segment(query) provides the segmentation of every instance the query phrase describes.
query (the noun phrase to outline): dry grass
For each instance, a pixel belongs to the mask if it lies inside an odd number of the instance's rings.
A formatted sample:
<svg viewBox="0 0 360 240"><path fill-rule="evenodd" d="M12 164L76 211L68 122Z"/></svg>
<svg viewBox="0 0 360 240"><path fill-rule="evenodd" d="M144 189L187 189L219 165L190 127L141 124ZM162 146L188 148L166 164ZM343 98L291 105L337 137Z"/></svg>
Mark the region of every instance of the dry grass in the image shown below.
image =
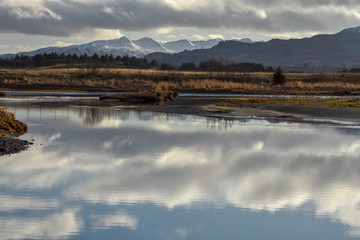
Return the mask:
<svg viewBox="0 0 360 240"><path fill-rule="evenodd" d="M360 74L352 73L323 74L295 73L287 73L286 76L288 81L283 87L272 85L272 73L232 73L224 72L220 73L202 72L163 71L153 70L125 69L103 69L91 68L69 69L60 69L42 68L40 69L18 70L0 70L0 83L2 88L23 89L84 90L103 90L136 91L159 88L185 92L233 92L257 94L360 94Z"/></svg>
<svg viewBox="0 0 360 240"><path fill-rule="evenodd" d="M270 106L275 105L291 107L319 108L360 108L360 98L324 98L302 97L298 97L282 98L284 97L266 98L261 97L259 98L231 98L224 102L220 102L216 105L221 106L244 106L249 107Z"/></svg>

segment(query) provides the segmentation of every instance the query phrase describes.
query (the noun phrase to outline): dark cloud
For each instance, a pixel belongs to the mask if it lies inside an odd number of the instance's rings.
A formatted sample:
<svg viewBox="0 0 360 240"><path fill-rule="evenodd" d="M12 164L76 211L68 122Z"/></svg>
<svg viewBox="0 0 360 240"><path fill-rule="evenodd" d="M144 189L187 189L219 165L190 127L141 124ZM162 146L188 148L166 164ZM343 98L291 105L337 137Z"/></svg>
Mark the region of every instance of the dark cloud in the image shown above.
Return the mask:
<svg viewBox="0 0 360 240"><path fill-rule="evenodd" d="M203 0L195 1L191 0L173 1L126 0L116 1L77 1L67 0L63 1L47 0L38 0L29 3L18 1L17 5L13 2L0 2L0 33L21 33L54 36L69 36L94 29L117 29L131 31L138 31L168 27L172 28L181 27L210 28L230 29L240 31L255 31L263 33L278 33L295 32L299 33L335 31L351 26L360 25L360 4L359 0L343 0L339 1L317 0L225 0L220 2L212 0L207 1Z"/></svg>

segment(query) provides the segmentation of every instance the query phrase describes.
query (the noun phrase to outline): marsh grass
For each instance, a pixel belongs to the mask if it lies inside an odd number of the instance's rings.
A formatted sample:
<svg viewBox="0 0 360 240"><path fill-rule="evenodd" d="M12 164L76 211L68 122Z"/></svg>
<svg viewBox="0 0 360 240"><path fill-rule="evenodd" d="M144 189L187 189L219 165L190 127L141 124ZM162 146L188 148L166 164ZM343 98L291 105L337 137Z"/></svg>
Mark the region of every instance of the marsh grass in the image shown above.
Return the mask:
<svg viewBox="0 0 360 240"><path fill-rule="evenodd" d="M292 97L288 98L280 97L271 98L265 97L258 98L232 98L222 102L217 103L218 106L232 107L233 106L256 107L264 107L279 106L294 107L317 108L356 108L360 109L360 98L324 98L302 97Z"/></svg>
<svg viewBox="0 0 360 240"><path fill-rule="evenodd" d="M185 92L233 92L257 94L354 94L360 94L360 73L354 73L319 74L301 73L286 73L287 81L285 85L272 85L273 73L252 73L214 72L169 71L161 71L153 69L141 70L143 69L98 69L94 70L90 68L62 69L40 68L39 69L17 70L0 70L0 88L23 89L87 90L141 91L151 88L159 88Z"/></svg>

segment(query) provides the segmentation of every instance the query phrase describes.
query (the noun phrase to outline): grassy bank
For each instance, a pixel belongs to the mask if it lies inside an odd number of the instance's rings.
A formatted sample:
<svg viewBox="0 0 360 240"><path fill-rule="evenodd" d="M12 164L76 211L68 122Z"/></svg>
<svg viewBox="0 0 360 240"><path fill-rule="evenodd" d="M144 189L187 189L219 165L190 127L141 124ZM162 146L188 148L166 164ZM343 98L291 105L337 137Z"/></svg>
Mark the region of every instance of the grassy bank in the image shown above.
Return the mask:
<svg viewBox="0 0 360 240"><path fill-rule="evenodd" d="M221 102L217 103L218 106L232 107L236 106L253 107L265 107L275 105L289 107L294 107L317 108L360 108L360 98L324 98L302 97L293 97L289 98L279 97L270 98L258 97L256 98L231 98Z"/></svg>
<svg viewBox="0 0 360 240"><path fill-rule="evenodd" d="M339 95L360 94L360 74L354 73L319 74L299 73L286 73L287 82L284 86L272 85L272 73L236 73L224 72L220 73L210 72L193 72L123 69L103 69L91 68L69 69L45 69L11 70L0 70L0 85L3 89L72 90L101 90L124 91L137 91L152 88L160 88L183 92L227 92L257 94L313 94L317 95L322 94Z"/></svg>

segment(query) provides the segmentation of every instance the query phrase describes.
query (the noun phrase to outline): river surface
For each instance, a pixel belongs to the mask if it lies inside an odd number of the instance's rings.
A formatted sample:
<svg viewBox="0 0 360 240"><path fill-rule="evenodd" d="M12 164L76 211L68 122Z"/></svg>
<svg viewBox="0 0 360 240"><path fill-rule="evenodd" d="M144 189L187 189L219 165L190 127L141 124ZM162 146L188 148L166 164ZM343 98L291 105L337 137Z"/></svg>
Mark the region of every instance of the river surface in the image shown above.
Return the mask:
<svg viewBox="0 0 360 240"><path fill-rule="evenodd" d="M0 158L0 239L181 239L337 239L360 239L360 130L358 126L344 125L269 122L265 120L206 118L193 116L157 114L149 112L141 112L115 107L91 107L65 106L61 107L25 106L21 102L29 102L27 98L1 100L0 105L9 107L19 119L27 123L30 131L22 138L36 141L30 150L17 154Z"/></svg>

